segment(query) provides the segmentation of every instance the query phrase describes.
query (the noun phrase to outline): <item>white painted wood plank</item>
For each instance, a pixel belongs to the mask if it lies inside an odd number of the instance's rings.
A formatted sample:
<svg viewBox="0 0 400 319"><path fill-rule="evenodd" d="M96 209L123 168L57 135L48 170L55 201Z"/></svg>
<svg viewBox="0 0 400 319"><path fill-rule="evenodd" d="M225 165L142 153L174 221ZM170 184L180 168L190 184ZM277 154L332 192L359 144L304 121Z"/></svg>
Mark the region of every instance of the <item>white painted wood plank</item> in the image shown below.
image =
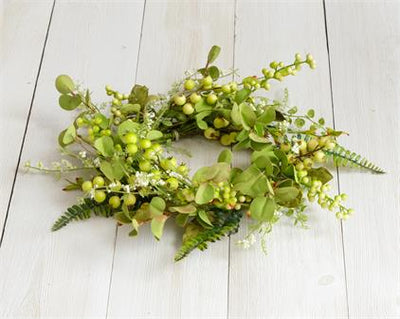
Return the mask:
<svg viewBox="0 0 400 319"><path fill-rule="evenodd" d="M294 227L292 221L282 219L280 224L276 224L267 241L268 255L264 255L257 244L248 251L243 251L234 244L237 240L244 237L247 231L244 223L239 233L231 238L229 318L341 318L347 316L340 224L333 214L322 210L316 205L310 210L309 231ZM306 67L296 76L286 80L276 88L271 97L282 96L281 89L288 87L291 105L296 105L303 111L313 107L317 114L324 116L328 123L332 121L328 62L325 36L323 7L321 2L278 2L274 1L252 2L238 0L237 13L237 35L235 59L235 67L240 69L240 74L244 76L261 73L261 69L274 60L289 62L293 61L295 52L300 52L304 57L307 52L312 52L319 66L313 71ZM247 154L238 156L235 164L248 162Z"/></svg>
<svg viewBox="0 0 400 319"><path fill-rule="evenodd" d="M351 134L345 145L384 167L389 174L381 176L340 169L340 186L343 192L349 192L350 202L356 211L354 217L344 223L344 241L349 301L350 318L400 318L400 245L399 236L400 214L399 196L400 146L398 135L400 131L400 89L399 85L400 69L399 63L400 51L400 3L395 1L391 2L327 2L327 20L332 71L334 102L337 127L348 130Z"/></svg>
<svg viewBox="0 0 400 319"><path fill-rule="evenodd" d="M2 136L2 145L0 151L0 230L2 230L15 174L27 117L31 101L38 70L53 1L49 0L37 3L16 1L2 2L0 26L0 115L0 128ZM34 23L25 23L28 21L34 21Z"/></svg>
<svg viewBox="0 0 400 319"><path fill-rule="evenodd" d="M55 181L49 176L19 173L16 184L3 244L0 253L0 317L48 318L52 317L105 318L115 236L115 224L113 220L97 219L71 225L66 229L56 233L50 233L50 225L66 207L76 202L75 195L61 192L62 181ZM68 73L81 80L94 91L95 101L105 98L103 91L105 80L127 91L132 81L136 64L143 6L143 1L126 2L59 2L56 5L34 104L22 159L44 159L47 163L59 158L56 143L58 132L70 123L71 117L57 106L58 95L53 86L55 77L61 73ZM27 55L28 51L20 53L21 59ZM29 24L35 21L20 21Z"/></svg>
<svg viewBox="0 0 400 319"><path fill-rule="evenodd" d="M110 297L109 318L125 317L136 318L226 318L227 299L228 251L228 240L212 244L206 252L195 251L181 262L174 264L173 257L182 240L178 228L170 221L160 242L156 242L151 235L149 229L143 229L137 239L128 238L128 230L122 227L119 229ZM234 16L234 8L233 1L206 2L198 1L147 1L146 5L142 39L138 70L138 83L147 85L155 92L166 92L174 81L181 78L185 70L203 66L209 49L214 43L223 47L218 64L225 68L232 68ZM221 146L199 139L184 140L181 145L192 151L194 156L190 161L192 172L201 166L215 162Z"/></svg>

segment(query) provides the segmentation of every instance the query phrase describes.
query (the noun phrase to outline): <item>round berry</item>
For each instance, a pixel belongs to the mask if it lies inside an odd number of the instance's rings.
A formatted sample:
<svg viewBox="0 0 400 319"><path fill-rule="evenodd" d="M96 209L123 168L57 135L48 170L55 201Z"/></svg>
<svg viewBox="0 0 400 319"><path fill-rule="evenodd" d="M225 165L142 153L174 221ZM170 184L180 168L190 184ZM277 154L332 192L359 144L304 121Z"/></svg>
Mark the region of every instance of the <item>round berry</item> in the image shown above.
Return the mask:
<svg viewBox="0 0 400 319"><path fill-rule="evenodd" d="M110 206L114 208L115 209L119 207L121 203L121 201L119 197L117 196L112 196L109 200L109 202Z"/></svg>
<svg viewBox="0 0 400 319"><path fill-rule="evenodd" d="M124 196L124 201L125 205L130 206L135 204L136 202L136 198L134 194L129 193Z"/></svg>
<svg viewBox="0 0 400 319"><path fill-rule="evenodd" d="M126 145L127 144L136 144L138 139L136 134L131 132L130 132L126 134L123 139Z"/></svg>
<svg viewBox="0 0 400 319"><path fill-rule="evenodd" d="M310 151L312 151L316 149L316 148L319 144L317 139L311 139L307 144L307 149Z"/></svg>
<svg viewBox="0 0 400 319"><path fill-rule="evenodd" d="M103 202L106 198L106 193L104 191L96 190L94 194L94 200L99 203Z"/></svg>
<svg viewBox="0 0 400 319"><path fill-rule="evenodd" d="M127 153L132 155L136 153L137 153L138 149L137 145L135 144L128 144L126 147L126 151Z"/></svg>
<svg viewBox="0 0 400 319"><path fill-rule="evenodd" d="M314 159L317 163L321 163L325 161L325 153L323 151L319 150L320 151L315 152L313 158L314 156Z"/></svg>
<svg viewBox="0 0 400 319"><path fill-rule="evenodd" d="M196 85L194 80L190 79L189 79L185 81L184 86L186 90L192 90L195 86Z"/></svg>
<svg viewBox="0 0 400 319"><path fill-rule="evenodd" d="M90 181L86 181L82 183L81 187L84 192L90 192L92 190L93 186L92 182Z"/></svg>
<svg viewBox="0 0 400 319"><path fill-rule="evenodd" d="M194 109L191 103L186 103L183 107L183 113L187 115L189 115L193 113L194 111Z"/></svg>
<svg viewBox="0 0 400 319"><path fill-rule="evenodd" d="M97 177L94 177L93 182L94 185L98 187L100 187L104 186L105 182L103 177L99 176L95 176Z"/></svg>
<svg viewBox="0 0 400 319"><path fill-rule="evenodd" d="M227 94L231 92L231 87L228 85L223 85L221 88L222 92Z"/></svg>
<svg viewBox="0 0 400 319"><path fill-rule="evenodd" d="M83 119L79 117L79 118L76 119L76 123L79 127L83 125L84 124L84 120Z"/></svg>
<svg viewBox="0 0 400 319"><path fill-rule="evenodd" d="M183 106L186 102L186 97L183 95L176 95L174 98L174 103L179 106Z"/></svg>
<svg viewBox="0 0 400 319"><path fill-rule="evenodd" d="M229 134L226 134L222 135L220 139L220 143L225 146L227 146L231 145L232 141L230 136Z"/></svg>
<svg viewBox="0 0 400 319"><path fill-rule="evenodd" d="M167 178L166 184L167 182L167 187L172 190L176 190L178 188L179 184L178 180L176 178L172 177L168 179Z"/></svg>
<svg viewBox="0 0 400 319"><path fill-rule="evenodd" d="M209 94L207 97L207 103L211 105L212 105L216 103L218 99L216 95L214 94Z"/></svg>
<svg viewBox="0 0 400 319"><path fill-rule="evenodd" d="M139 164L139 169L144 172L147 172L151 170L151 163L149 161L145 160L144 161L140 161Z"/></svg>
<svg viewBox="0 0 400 319"><path fill-rule="evenodd" d="M196 93L192 93L190 96L190 101L194 104L196 104L198 102L202 99L201 96Z"/></svg>
<svg viewBox="0 0 400 319"><path fill-rule="evenodd" d="M146 149L150 148L152 145L151 141L148 139L142 139L141 141L140 139L140 144L141 148Z"/></svg>
<svg viewBox="0 0 400 319"><path fill-rule="evenodd" d="M217 117L217 118L214 119L213 123L214 127L218 129L223 128L229 125L229 121L225 120L227 119Z"/></svg>
<svg viewBox="0 0 400 319"><path fill-rule="evenodd" d="M213 84L213 80L212 80L211 76L207 76L203 78L202 83L204 87L209 87Z"/></svg>

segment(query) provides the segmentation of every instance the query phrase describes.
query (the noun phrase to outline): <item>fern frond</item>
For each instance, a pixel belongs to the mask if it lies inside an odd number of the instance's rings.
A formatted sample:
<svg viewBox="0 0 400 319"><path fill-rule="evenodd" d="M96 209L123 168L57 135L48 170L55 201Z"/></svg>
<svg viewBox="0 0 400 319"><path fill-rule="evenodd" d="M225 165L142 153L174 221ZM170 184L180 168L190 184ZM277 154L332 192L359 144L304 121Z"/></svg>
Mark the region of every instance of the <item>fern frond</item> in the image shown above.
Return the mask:
<svg viewBox="0 0 400 319"><path fill-rule="evenodd" d="M113 214L110 206L102 204L102 205L97 204L94 200L86 198L82 204L78 205L74 205L68 208L64 214L58 218L51 228L52 231L56 231L60 229L68 224L72 221L77 220L82 220L90 218L92 213L97 216L108 217L112 216Z"/></svg>
<svg viewBox="0 0 400 319"><path fill-rule="evenodd" d="M218 240L225 236L229 236L231 234L237 232L242 214L241 212L236 211L234 212L229 212L229 215L222 221L220 216L218 217L219 221L218 225L211 229L208 229L199 233L193 237L186 240L182 245L175 255L174 260L178 261L182 259L187 256L190 252L197 248L202 251L208 248L208 243L217 241Z"/></svg>
<svg viewBox="0 0 400 319"><path fill-rule="evenodd" d="M374 172L381 174L386 172L381 168L367 160L367 159L356 153L346 149L340 145L336 145L334 149L330 150L324 150L325 154L330 157L331 157L333 161L336 166L349 167L356 167Z"/></svg>

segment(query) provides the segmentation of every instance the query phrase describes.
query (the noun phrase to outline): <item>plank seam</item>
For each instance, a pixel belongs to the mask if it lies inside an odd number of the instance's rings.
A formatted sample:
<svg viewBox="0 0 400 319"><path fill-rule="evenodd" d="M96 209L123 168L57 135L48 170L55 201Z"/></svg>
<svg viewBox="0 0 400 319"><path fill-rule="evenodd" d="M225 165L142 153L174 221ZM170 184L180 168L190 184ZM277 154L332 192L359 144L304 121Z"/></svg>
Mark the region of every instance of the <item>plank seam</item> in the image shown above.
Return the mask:
<svg viewBox="0 0 400 319"><path fill-rule="evenodd" d="M324 20L325 32L326 44L328 60L328 65L330 86L331 104L332 114L333 128L336 129L335 116L334 102L333 85L331 64L331 60L329 43L328 28L326 9L326 0L322 0L323 6ZM340 224L341 239L342 249L342 255L344 271L345 289L346 303L347 317L350 318L349 304L348 291L348 286L346 264L344 236L343 222L341 219ZM336 167L336 171L338 192L340 195L340 171L338 167Z"/></svg>
<svg viewBox="0 0 400 319"><path fill-rule="evenodd" d="M109 306L111 294L111 289L113 278L113 273L115 261L116 248L117 244L118 234L118 225L116 225L115 230L115 234L113 246L113 253L111 266L111 270L109 282L108 293L106 307L106 312L105 317L106 319L108 318L109 310ZM142 17L140 33L139 42L138 46L137 57L135 73L134 81L136 84L138 73L139 59L140 55L142 39L145 14L146 4L147 0L144 0L143 4Z"/></svg>
<svg viewBox="0 0 400 319"><path fill-rule="evenodd" d="M232 81L234 81L235 77L235 71L234 73L235 68L236 48L236 43L237 33L236 35L237 27L237 10L238 0L234 0L234 7L233 28L233 42L232 63L233 72L232 75ZM230 279L231 257L231 236L229 236L228 239L228 261L227 282L227 301L226 318L229 319L230 315ZM231 145L231 149L232 151L232 147Z"/></svg>
<svg viewBox="0 0 400 319"><path fill-rule="evenodd" d="M3 241L5 234L5 230L7 225L11 204L13 198L15 186L18 174L20 164L25 142L31 116L37 88L40 75L45 53L48 38L51 24L55 7L56 1L57 0L53 0L52 7L50 13L48 25L47 24L46 32L38 68L30 104L27 116L23 135L20 148L17 162L16 166L9 198L8 202L1 235L0 240L0 249L2 246Z"/></svg>

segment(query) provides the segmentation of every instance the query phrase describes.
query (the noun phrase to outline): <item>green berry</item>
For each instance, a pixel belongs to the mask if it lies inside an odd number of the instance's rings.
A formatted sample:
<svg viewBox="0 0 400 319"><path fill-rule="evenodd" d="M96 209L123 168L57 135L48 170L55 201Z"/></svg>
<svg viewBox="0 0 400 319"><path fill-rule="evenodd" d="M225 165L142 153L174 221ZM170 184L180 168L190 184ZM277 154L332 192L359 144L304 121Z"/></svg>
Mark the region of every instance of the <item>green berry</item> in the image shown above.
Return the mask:
<svg viewBox="0 0 400 319"><path fill-rule="evenodd" d="M208 104L213 105L217 102L218 99L216 95L214 94L210 94L208 95L206 100Z"/></svg>
<svg viewBox="0 0 400 319"><path fill-rule="evenodd" d="M150 148L152 145L151 141L148 139L142 139L141 141L140 139L140 144L141 148L146 149Z"/></svg>
<svg viewBox="0 0 400 319"><path fill-rule="evenodd" d="M99 203L103 202L106 198L106 193L104 191L96 190L94 194L94 200Z"/></svg>
<svg viewBox="0 0 400 319"><path fill-rule="evenodd" d="M191 79L189 79L185 81L184 86L186 90L192 90L195 86L196 85L194 81Z"/></svg>
<svg viewBox="0 0 400 319"><path fill-rule="evenodd" d="M176 190L179 186L179 183L177 179L173 177L170 177L172 178L167 179L166 184L167 182L167 187L172 190Z"/></svg>
<svg viewBox="0 0 400 319"><path fill-rule="evenodd" d="M135 204L136 202L136 198L134 194L129 193L124 196L124 201L125 205L130 206Z"/></svg>
<svg viewBox="0 0 400 319"><path fill-rule="evenodd" d="M213 84L213 80L212 80L211 76L207 76L203 78L202 83L204 87L208 87L212 85Z"/></svg>
<svg viewBox="0 0 400 319"><path fill-rule="evenodd" d="M76 119L76 123L79 127L83 126L84 122L84 120L83 119L79 117L79 118Z"/></svg>
<svg viewBox="0 0 400 319"><path fill-rule="evenodd" d="M132 155L137 153L138 149L138 148L136 144L128 144L126 147L126 151L127 153Z"/></svg>
<svg viewBox="0 0 400 319"><path fill-rule="evenodd" d="M190 101L194 104L196 104L198 102L202 99L201 96L196 93L192 93L190 96Z"/></svg>
<svg viewBox="0 0 400 319"><path fill-rule="evenodd" d="M183 106L186 102L186 97L183 95L176 95L174 98L174 103L179 106Z"/></svg>
<svg viewBox="0 0 400 319"><path fill-rule="evenodd" d="M310 140L307 144L307 149L310 151L312 151L316 149L316 148L319 144L317 139L314 138Z"/></svg>
<svg viewBox="0 0 400 319"><path fill-rule="evenodd" d="M308 169L312 167L313 165L313 160L310 158L306 158L303 162L304 165L306 169Z"/></svg>
<svg viewBox="0 0 400 319"><path fill-rule="evenodd" d="M321 163L325 161L325 157L326 157L324 152L320 150L316 152L315 152L313 156L314 160L318 163Z"/></svg>
<svg viewBox="0 0 400 319"><path fill-rule="evenodd" d="M217 131L213 128L210 127L208 128L204 131L204 136L208 139L216 139L218 138L220 134L219 131Z"/></svg>
<svg viewBox="0 0 400 319"><path fill-rule="evenodd" d="M139 169L144 172L147 172L151 170L151 163L149 161L145 160L139 162Z"/></svg>
<svg viewBox="0 0 400 319"><path fill-rule="evenodd" d="M93 184L98 187L100 187L104 186L105 182L103 177L99 176L96 176L93 180Z"/></svg>
<svg viewBox="0 0 400 319"><path fill-rule="evenodd" d="M218 117L214 119L213 123L214 127L218 129L223 128L229 125L229 121L228 121L224 118L220 118Z"/></svg>
<svg viewBox="0 0 400 319"><path fill-rule="evenodd" d="M84 192L86 192L86 193L91 191L93 187L93 185L91 181L86 181L82 183L81 187Z"/></svg>
<svg viewBox="0 0 400 319"><path fill-rule="evenodd" d="M125 144L136 144L138 139L136 134L131 132L127 133L123 138L123 142L124 140Z"/></svg>
<svg viewBox="0 0 400 319"><path fill-rule="evenodd" d="M226 93L227 94L231 92L231 87L228 85L223 85L221 89L223 93Z"/></svg>
<svg viewBox="0 0 400 319"><path fill-rule="evenodd" d="M226 134L222 135L220 139L220 143L225 146L228 146L232 144L232 142L231 138L229 134Z"/></svg>
<svg viewBox="0 0 400 319"><path fill-rule="evenodd" d="M183 113L187 115L189 115L193 113L194 111L194 109L191 103L186 103L183 107Z"/></svg>
<svg viewBox="0 0 400 319"><path fill-rule="evenodd" d="M110 206L114 208L115 209L119 207L121 202L120 198L117 196L112 196L109 200L109 202Z"/></svg>

